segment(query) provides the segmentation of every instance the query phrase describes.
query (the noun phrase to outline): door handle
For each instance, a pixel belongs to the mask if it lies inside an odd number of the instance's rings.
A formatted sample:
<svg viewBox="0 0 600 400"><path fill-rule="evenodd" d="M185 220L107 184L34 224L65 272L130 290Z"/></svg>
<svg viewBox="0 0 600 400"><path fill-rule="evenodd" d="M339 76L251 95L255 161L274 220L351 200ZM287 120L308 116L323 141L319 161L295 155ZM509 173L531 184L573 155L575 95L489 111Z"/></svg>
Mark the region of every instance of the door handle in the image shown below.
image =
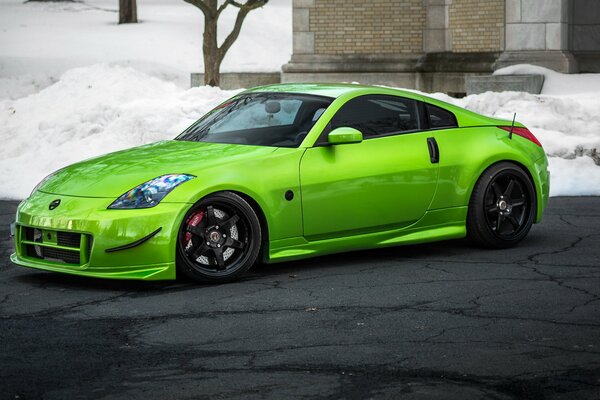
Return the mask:
<svg viewBox="0 0 600 400"><path fill-rule="evenodd" d="M431 163L439 163L439 149L437 143L437 142L434 137L431 137L427 138L427 143L430 157Z"/></svg>

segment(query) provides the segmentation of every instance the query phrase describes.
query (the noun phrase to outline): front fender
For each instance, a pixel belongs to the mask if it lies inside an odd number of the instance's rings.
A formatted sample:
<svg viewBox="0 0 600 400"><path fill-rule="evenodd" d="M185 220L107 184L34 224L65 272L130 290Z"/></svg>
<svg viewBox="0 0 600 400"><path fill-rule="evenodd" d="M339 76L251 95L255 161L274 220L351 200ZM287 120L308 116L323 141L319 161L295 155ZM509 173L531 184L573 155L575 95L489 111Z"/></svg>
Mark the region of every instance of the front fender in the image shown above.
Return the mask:
<svg viewBox="0 0 600 400"><path fill-rule="evenodd" d="M268 227L270 240L285 239L302 235L302 215L299 173L299 161L305 149L297 149L280 148L267 157L256 159L252 159L195 172L196 178L187 182L174 190L163 202L173 202L194 204L203 198L213 193L223 191L234 191L252 198L261 209L265 217ZM290 190L295 194L291 200L286 200L285 193Z"/></svg>

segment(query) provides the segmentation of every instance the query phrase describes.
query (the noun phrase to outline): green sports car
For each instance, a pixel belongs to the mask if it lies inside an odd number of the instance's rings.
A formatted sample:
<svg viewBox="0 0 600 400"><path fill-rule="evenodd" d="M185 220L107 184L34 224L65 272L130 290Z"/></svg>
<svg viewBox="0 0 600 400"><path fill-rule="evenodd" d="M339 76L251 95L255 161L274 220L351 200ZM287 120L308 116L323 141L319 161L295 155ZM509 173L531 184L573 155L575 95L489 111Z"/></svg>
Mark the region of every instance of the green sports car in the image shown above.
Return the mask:
<svg viewBox="0 0 600 400"><path fill-rule="evenodd" d="M239 277L259 260L270 263L339 252L466 237L486 247L503 248L515 245L526 236L533 223L540 222L550 191L547 159L539 141L520 123L490 118L417 93L380 87L336 84L283 84L249 89L219 105L176 138L109 154L72 165L47 176L18 207L14 231L16 250L10 260L22 266L93 277L154 280L175 279L178 272L203 282L228 282Z"/></svg>

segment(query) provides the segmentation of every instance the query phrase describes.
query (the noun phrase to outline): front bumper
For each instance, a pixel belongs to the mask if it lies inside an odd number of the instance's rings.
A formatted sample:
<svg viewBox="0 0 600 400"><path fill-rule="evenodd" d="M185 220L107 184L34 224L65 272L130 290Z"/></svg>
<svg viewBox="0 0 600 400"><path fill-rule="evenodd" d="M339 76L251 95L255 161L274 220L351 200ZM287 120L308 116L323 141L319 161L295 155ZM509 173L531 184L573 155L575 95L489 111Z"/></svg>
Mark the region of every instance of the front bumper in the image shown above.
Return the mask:
<svg viewBox="0 0 600 400"><path fill-rule="evenodd" d="M38 191L19 205L14 234L16 251L11 257L11 261L22 266L58 272L101 278L159 280L175 279L176 241L180 224L189 204L163 202L153 208L132 210L115 210L106 208L115 199L76 197L43 193ZM55 210L49 210L49 203L60 198L60 204ZM148 240L139 240L152 235ZM139 243L133 247L127 245Z"/></svg>

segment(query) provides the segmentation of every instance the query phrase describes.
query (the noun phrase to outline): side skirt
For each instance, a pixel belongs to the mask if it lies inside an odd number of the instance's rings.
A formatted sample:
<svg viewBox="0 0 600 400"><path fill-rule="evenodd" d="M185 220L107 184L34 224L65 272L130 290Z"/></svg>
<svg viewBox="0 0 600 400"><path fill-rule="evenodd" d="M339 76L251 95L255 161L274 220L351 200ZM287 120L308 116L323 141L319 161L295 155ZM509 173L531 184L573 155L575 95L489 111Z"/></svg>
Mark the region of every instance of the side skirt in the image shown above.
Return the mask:
<svg viewBox="0 0 600 400"><path fill-rule="evenodd" d="M428 211L420 220L407 227L389 230L321 240L308 241L303 237L299 237L270 241L268 262L273 263L341 252L378 248L460 238L466 237L466 222L467 206L463 207L455 207Z"/></svg>

